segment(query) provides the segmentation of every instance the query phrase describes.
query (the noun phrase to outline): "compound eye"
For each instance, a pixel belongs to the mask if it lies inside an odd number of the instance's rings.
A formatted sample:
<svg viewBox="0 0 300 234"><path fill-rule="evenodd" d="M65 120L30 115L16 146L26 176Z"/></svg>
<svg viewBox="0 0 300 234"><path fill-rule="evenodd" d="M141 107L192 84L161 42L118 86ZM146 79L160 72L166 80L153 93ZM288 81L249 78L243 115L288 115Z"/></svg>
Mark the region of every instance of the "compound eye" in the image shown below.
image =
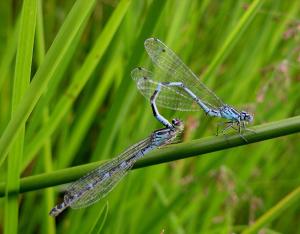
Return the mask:
<svg viewBox="0 0 300 234"><path fill-rule="evenodd" d="M176 119L173 119L172 122L172 124L176 126L180 125L180 120Z"/></svg>

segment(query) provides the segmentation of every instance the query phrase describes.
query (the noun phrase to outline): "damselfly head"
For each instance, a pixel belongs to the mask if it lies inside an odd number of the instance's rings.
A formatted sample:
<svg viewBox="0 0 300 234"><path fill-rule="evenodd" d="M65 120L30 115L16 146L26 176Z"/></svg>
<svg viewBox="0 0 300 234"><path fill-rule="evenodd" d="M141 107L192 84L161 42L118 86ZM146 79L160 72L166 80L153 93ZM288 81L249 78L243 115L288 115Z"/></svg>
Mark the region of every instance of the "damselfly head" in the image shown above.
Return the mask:
<svg viewBox="0 0 300 234"><path fill-rule="evenodd" d="M252 122L253 120L253 115L245 111L241 111L240 116L241 121Z"/></svg>
<svg viewBox="0 0 300 234"><path fill-rule="evenodd" d="M177 118L173 119L172 120L172 125L176 126L180 126L183 122L179 119L175 119Z"/></svg>
<svg viewBox="0 0 300 234"><path fill-rule="evenodd" d="M182 130L184 129L184 125L183 121L182 121L179 119L175 119L177 118L173 119L172 120L172 125L176 128L178 129L179 127L181 131Z"/></svg>

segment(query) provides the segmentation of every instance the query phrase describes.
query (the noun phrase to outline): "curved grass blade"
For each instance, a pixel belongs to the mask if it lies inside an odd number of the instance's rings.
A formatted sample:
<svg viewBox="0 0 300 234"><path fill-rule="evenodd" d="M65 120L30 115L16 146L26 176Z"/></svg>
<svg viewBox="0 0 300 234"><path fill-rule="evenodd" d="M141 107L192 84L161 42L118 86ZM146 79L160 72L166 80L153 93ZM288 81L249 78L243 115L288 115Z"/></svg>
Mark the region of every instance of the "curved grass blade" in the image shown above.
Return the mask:
<svg viewBox="0 0 300 234"><path fill-rule="evenodd" d="M133 88L128 80L124 78L121 83L114 99L114 104L109 111L105 120L104 121L104 126L106 126L100 134L99 139L98 137L97 147L92 156L91 160L95 162L100 155L107 155L109 151L112 144L111 144L121 124L124 120L124 116L128 112L129 108L134 96L134 92L132 92L132 88ZM137 37L135 44L138 45L142 45L145 38L150 34L151 34L161 14L166 3L166 1L155 0L151 2L149 9L148 14L140 32ZM141 58L143 54L143 50L135 50L130 56L129 61L124 73L126 77L138 62Z"/></svg>
<svg viewBox="0 0 300 234"><path fill-rule="evenodd" d="M16 58L15 72L13 84L12 97L12 119L17 115L17 109L27 88L28 88L30 82L33 51L36 22L37 8L37 0L32 1L30 0L23 1L22 10L20 21L20 29L18 37L17 53ZM7 177L6 175L7 181L5 205L5 216L4 233L17 233L18 229L19 217L18 193L10 193L10 191L18 191L20 187L20 161L22 161L25 130L25 125L24 123L20 125L20 130L16 136L16 139L12 145L8 160Z"/></svg>
<svg viewBox="0 0 300 234"><path fill-rule="evenodd" d="M43 63L38 70L33 79L16 110L14 116L9 123L3 133L0 140L0 166L2 165L7 155L9 148L14 141L22 126L26 121L41 96L45 90L49 82L51 82L53 73L59 68L61 62L67 54L73 40L81 26L92 11L94 5L97 0L84 1L86 0L77 0L66 19L48 52Z"/></svg>
<svg viewBox="0 0 300 234"><path fill-rule="evenodd" d="M245 137L249 137L249 141L248 143L242 140L239 136L235 135L224 137L209 137L196 140L178 145L174 145L160 150L137 162L133 168L139 168L157 164L186 158L227 149L230 148L275 138L300 132L300 116L294 117L266 124L255 126L256 134L245 133ZM21 179L20 193L27 192L71 182L79 178L89 171L99 166L99 162L97 163L92 163L49 173L26 177ZM1 182L0 185L0 197L4 196L5 183Z"/></svg>
<svg viewBox="0 0 300 234"><path fill-rule="evenodd" d="M244 234L251 234L258 233L260 229L261 229L269 223L280 215L283 215L283 211L295 203L299 202L300 196L300 187L298 187L290 193L281 200L273 207L268 211L265 213L252 224L241 233Z"/></svg>
<svg viewBox="0 0 300 234"><path fill-rule="evenodd" d="M85 85L89 79L92 73L108 48L112 38L115 34L131 2L130 0L122 0L119 4L110 18L103 31L99 36L92 49L89 53L83 64L75 76L74 79L66 91L66 94L61 97L58 102L52 113L49 117L49 124L41 129L39 131L31 141L25 149L25 162L23 168L25 168L35 155L42 146L45 141L55 130L67 112L71 107L76 98Z"/></svg>
<svg viewBox="0 0 300 234"><path fill-rule="evenodd" d="M109 206L107 201L105 205L100 213L100 214L94 226L90 231L89 233L92 234L100 234L102 230L107 219L108 212Z"/></svg>

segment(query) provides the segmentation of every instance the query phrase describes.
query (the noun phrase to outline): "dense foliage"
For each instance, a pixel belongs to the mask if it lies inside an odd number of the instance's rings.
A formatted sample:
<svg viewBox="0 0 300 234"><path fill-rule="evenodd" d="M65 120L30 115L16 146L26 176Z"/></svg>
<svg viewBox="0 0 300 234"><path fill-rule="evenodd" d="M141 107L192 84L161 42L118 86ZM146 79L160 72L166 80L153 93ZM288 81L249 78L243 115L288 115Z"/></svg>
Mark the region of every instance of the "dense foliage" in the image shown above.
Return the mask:
<svg viewBox="0 0 300 234"><path fill-rule="evenodd" d="M48 215L49 210L62 199L64 183L82 175L83 166L72 171L71 167L112 158L129 146L148 136L153 131L161 126L153 117L149 102L142 97L130 76L130 71L137 66L154 68L143 47L144 40L150 37L158 37L175 51L203 82L227 103L254 113L254 126L279 120L288 123L290 117L300 115L300 46L300 2L296 0L289 1L271 0L237 0L217 1L171 0L167 1L153 0L90 1L80 0L26 0L22 1L0 1L0 119L0 195L0 232L11 233L212 233L300 233L299 180L300 151L299 133L266 141L268 137L262 136L261 142L211 153L205 157L194 157L135 170L114 189L107 197L94 205L80 210L69 209L55 220ZM161 113L169 118L178 117L184 120L186 128L183 140L189 142L194 139L215 135L218 119L209 118L202 112L176 112L160 108ZM30 181L32 192L19 194L20 178L41 174L50 180L42 183L39 177ZM45 188L51 185L61 186Z"/></svg>

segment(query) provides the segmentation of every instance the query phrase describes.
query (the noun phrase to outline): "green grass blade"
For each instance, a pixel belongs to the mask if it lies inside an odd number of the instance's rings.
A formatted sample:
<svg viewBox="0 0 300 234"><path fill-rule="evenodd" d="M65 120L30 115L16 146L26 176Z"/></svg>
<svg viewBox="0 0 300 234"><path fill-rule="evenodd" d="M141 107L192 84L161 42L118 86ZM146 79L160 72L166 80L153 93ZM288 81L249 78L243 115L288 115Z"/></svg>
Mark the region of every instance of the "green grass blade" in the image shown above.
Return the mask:
<svg viewBox="0 0 300 234"><path fill-rule="evenodd" d="M15 57L17 45L19 30L20 21L21 20L17 19L17 22L14 27L12 32L9 33L9 38L13 37L10 39L5 43L5 47L2 56L1 54L0 65L0 99L3 103L0 103L1 106L1 110L2 114L0 116L0 132L2 133L6 126L6 125L10 118L10 112L11 100L7 101L6 101L10 95L10 93L6 92L10 89L9 87L10 83L11 83L9 78L12 71L11 67Z"/></svg>
<svg viewBox="0 0 300 234"><path fill-rule="evenodd" d="M100 213L99 217L97 219L95 224L93 228L91 229L90 234L100 234L102 230L107 219L108 211L108 202L107 202Z"/></svg>
<svg viewBox="0 0 300 234"><path fill-rule="evenodd" d="M35 30L37 10L37 0L25 0L23 3L21 17L16 60L14 80L12 96L12 117L16 116L16 110L30 82L33 50ZM4 233L12 234L18 232L18 217L19 213L18 200L18 193L11 193L11 191L19 191L20 181L19 177L20 173L20 161L22 161L25 130L24 122L20 127L20 131L16 137L16 140L12 146L10 152L10 156L8 160L7 176L5 208L5 226Z"/></svg>
<svg viewBox="0 0 300 234"><path fill-rule="evenodd" d="M241 233L244 234L250 234L259 233L259 230L270 223L273 220L279 216L280 216L284 215L284 211L296 203L299 202L300 196L300 187L297 187L296 189L291 192L268 211L265 213L252 224Z"/></svg>
<svg viewBox="0 0 300 234"><path fill-rule="evenodd" d="M137 37L135 45L136 50L133 50L128 62L127 66L124 72L124 76L114 99L114 103L108 113L104 122L104 126L106 126L100 134L99 139L98 137L97 147L93 153L92 157L92 161L94 161L101 155L107 155L112 145L112 142L125 116L128 111L134 96L134 94L131 90L133 86L133 82L129 78L131 70L138 64L144 52L143 48L143 44L145 39L150 36L164 8L166 1L154 0L149 8L148 13L152 17L147 17L142 27L141 31Z"/></svg>
<svg viewBox="0 0 300 234"><path fill-rule="evenodd" d="M264 0L254 0L251 5L244 14L235 27L230 33L226 39L212 61L206 70L202 77L202 80L206 81L215 73L217 69L224 60L229 54L232 49L237 42L241 35L245 30L245 29L249 24Z"/></svg>
<svg viewBox="0 0 300 234"><path fill-rule="evenodd" d="M41 65L44 60L45 54L45 45L44 28L43 9L43 4L42 0L38 0L37 24L36 36L37 64ZM54 188L48 188L43 191L44 196L43 199L43 230L44 233L55 234L55 220L51 217L49 217L48 212L54 205ZM43 169L43 171L47 173L53 171L52 152L52 146L51 139L49 136L45 142L42 152L41 162ZM47 125L49 120L49 108L44 106L43 115L43 125Z"/></svg>
<svg viewBox="0 0 300 234"><path fill-rule="evenodd" d="M75 124L70 134L68 143L63 150L62 155L61 167L65 167L71 163L79 148L80 148L84 138L85 138L93 122L96 117L98 108L102 105L105 100L105 94L108 89L113 81L113 79L116 75L115 67L119 59L116 53L111 60L110 64L107 65L101 80L98 84L93 95L92 94L91 100L88 104L84 109Z"/></svg>
<svg viewBox="0 0 300 234"><path fill-rule="evenodd" d="M48 215L48 211L53 207L55 202L54 199L54 189L52 188L48 188L42 192L44 196L43 199L43 217L44 217L43 221L44 221L43 225L48 234L54 233L53 234L55 233L55 223L53 218ZM52 155L51 146L51 138L48 138L45 142L43 147L41 161L45 173L50 173L53 169ZM48 118L49 114L48 113L48 109L44 109L44 124L47 124L49 120Z"/></svg>
<svg viewBox="0 0 300 234"><path fill-rule="evenodd" d="M217 151L249 144L279 137L300 132L300 116L290 118L278 121L260 125L258 125L252 128L256 133L248 132L242 134L247 140L249 142L245 142L238 134L230 135L222 135L215 137L210 137L204 138L197 140L192 141L188 143L184 143L175 147L168 147L156 153L151 153L145 158L136 163L136 167L142 167L159 163L168 162L189 157L198 155Z"/></svg>
<svg viewBox="0 0 300 234"><path fill-rule="evenodd" d="M19 30L19 25L20 23L18 19L17 22L14 28L13 32L10 33L12 38L12 40L9 40L6 44L6 48L5 46L2 56L1 54L0 71L0 89L1 89L4 82L4 80L7 76L9 71L10 66L12 63L15 56L17 45Z"/></svg>
<svg viewBox="0 0 300 234"><path fill-rule="evenodd" d="M299 134L292 134L299 131L300 74L299 43L300 1L259 0L196 1L192 0L146 1L132 0L121 23L91 75L83 74L83 82L75 79L114 12L122 1L94 1L94 5L90 7L90 1L76 0L38 0L43 6L39 5L37 19L31 78L46 81L45 88L39 85L38 90L45 89L31 111L27 102L29 116L25 123L26 127L23 158L19 163L19 189L8 193L12 197L18 194L18 231L23 234L40 233L66 233L71 234L97 232L103 221L100 214L108 201L110 207L100 233L240 233L249 231L272 233L294 233L300 230L299 213L299 198L297 194L282 204L285 196L300 186L299 173L300 153ZM135 168L144 168L130 172L125 180L110 192L108 196L92 206L78 210L69 209L55 219L47 215L50 209L63 200L63 192L69 183L102 164L104 159L112 159L131 145L161 126L153 116L149 102L141 96L130 76L130 72L134 67L141 66L153 71L156 67L147 54L143 45L145 38L156 37L168 45L201 80L226 103L240 110L245 109L255 115L255 125L247 125L257 130L256 134L245 132L249 145L232 130L228 134L215 137L217 118L210 118L204 115L203 111L191 112L172 111L158 107L160 113L168 119L179 118L185 122L184 143L168 145L150 153L136 163ZM5 194L7 179L7 163L11 155L12 138L7 138L7 127L11 119L12 97L17 46L23 1L6 0L0 3L0 138L0 151L4 150L3 135L11 147L7 146L8 158L2 164L0 172L0 213L0 234L6 229ZM56 45L63 26L70 20L70 13L80 1L81 6L66 30L59 49ZM47 58L55 46L57 51L50 64ZM33 91L30 103L34 104L36 94L30 85L26 91ZM61 102L67 91L77 95ZM72 84L85 84L77 90ZM91 14L86 12L87 6L94 10ZM13 132L24 126L12 120L18 125ZM36 152L25 158L32 149ZM21 101L29 100L26 94ZM0 154L0 163L5 155Z"/></svg>
<svg viewBox="0 0 300 234"><path fill-rule="evenodd" d="M46 52L45 45L44 26L42 3L42 0L39 0L38 3L37 19L36 34L36 41L37 63L40 67L45 57L45 50Z"/></svg>
<svg viewBox="0 0 300 234"><path fill-rule="evenodd" d="M283 136L300 132L300 116L295 117L270 123L256 126L254 129L257 133L245 133L244 136L249 142L245 142L238 134L225 136L209 137L200 139L185 143L175 145L171 145L156 151L151 152L144 158L140 160L135 164L134 168L139 168L177 160L209 153L258 142ZM71 182L79 178L91 170L100 165L100 162L97 162L71 168L60 170L55 172L42 174L21 179L21 183L20 192L27 192L47 187ZM6 184L2 183L0 185L0 196L4 195L3 189Z"/></svg>
<svg viewBox="0 0 300 234"><path fill-rule="evenodd" d="M45 108L48 108L49 104L58 91L59 85L61 84L65 74L78 48L79 42L81 38L87 23L86 24L86 20L81 26L73 40L67 54L66 55L60 64L59 68L54 72L52 81L48 84L47 88L47 92L42 96L34 110L30 116L30 122L29 122L25 137L25 143L30 142L34 137L39 128L43 121L43 113Z"/></svg>
<svg viewBox="0 0 300 234"><path fill-rule="evenodd" d="M59 66L71 45L70 45L81 26L90 14L96 0L84 1L86 0L77 0L69 14L47 54L43 63L35 75L20 104L13 117L7 126L0 140L0 166L2 165L7 155L10 146L15 139L17 134L29 116L42 94L45 90L50 80L51 82L52 75Z"/></svg>
<svg viewBox="0 0 300 234"><path fill-rule="evenodd" d="M32 139L29 145L25 149L25 159L24 166L28 165L34 156L42 146L46 139L50 136L60 123L63 118L69 110L78 95L89 79L92 73L103 56L108 47L120 24L130 4L131 0L122 0L119 4L112 15L96 42L79 71L76 74L73 81L65 92L65 93L58 102L49 119L48 125L43 127L36 135L34 139Z"/></svg>
<svg viewBox="0 0 300 234"><path fill-rule="evenodd" d="M3 52L5 49L6 44L7 40L7 37L12 29L12 9L11 2L9 1L1 1L0 4L0 16L1 20L0 25L0 59L3 59L2 54L3 56ZM1 88L1 84L0 86Z"/></svg>

